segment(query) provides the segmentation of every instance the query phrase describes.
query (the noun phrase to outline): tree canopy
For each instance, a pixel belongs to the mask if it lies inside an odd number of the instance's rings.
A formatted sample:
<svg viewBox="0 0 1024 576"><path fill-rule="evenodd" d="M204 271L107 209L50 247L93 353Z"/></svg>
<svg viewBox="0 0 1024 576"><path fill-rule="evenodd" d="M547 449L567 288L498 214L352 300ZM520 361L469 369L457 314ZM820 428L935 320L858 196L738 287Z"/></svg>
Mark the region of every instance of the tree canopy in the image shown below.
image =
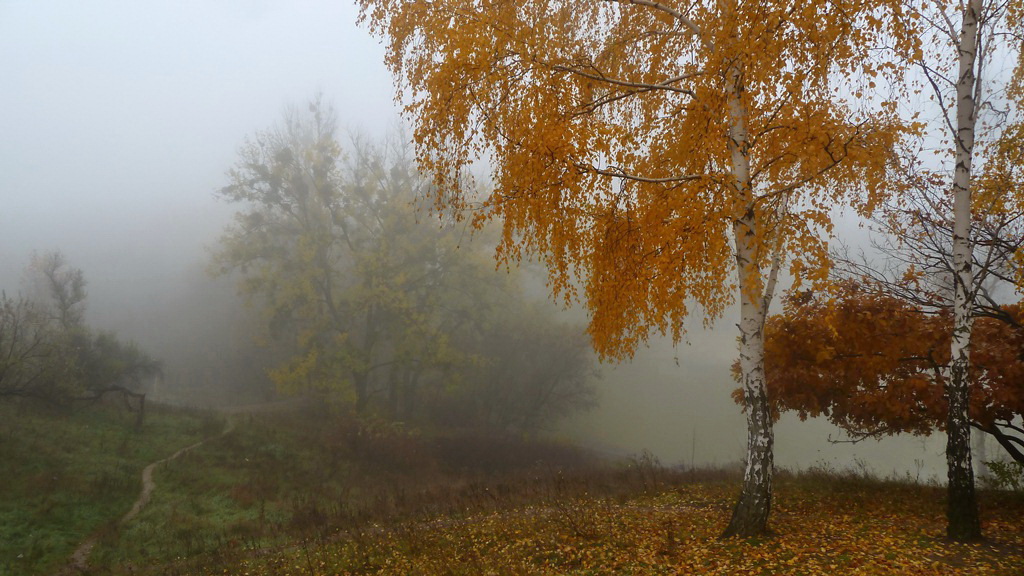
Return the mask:
<svg viewBox="0 0 1024 576"><path fill-rule="evenodd" d="M495 189L476 213L503 217L507 231L501 254L515 257L525 250L546 254L555 291L573 296L576 277L582 279L593 318L590 331L599 350L614 357L628 355L652 328L680 336L684 319L695 304L716 317L733 297L731 229L738 216L751 209L757 225L754 263L765 267L777 245L801 257L792 270L800 277L818 277L824 254L817 229L830 229L832 203L878 199L886 154L898 137L888 101L864 111L858 102L890 63L865 59L863 51L889 29L881 9L900 11L899 3L855 2L843 9L823 3L805 3L797 10L789 2L725 3L624 2L406 2L365 0L362 9L372 29L390 36L387 60L406 88L421 163L435 175L439 195L461 208L470 207L476 196L460 193L470 163L486 155L493 160ZM736 117L732 105L740 105L749 182L738 185L733 162ZM905 50L911 41L904 31L893 38Z"/></svg>
<svg viewBox="0 0 1024 576"><path fill-rule="evenodd" d="M509 260L536 253L547 263L552 291L570 301L580 296L590 313L589 332L599 353L613 357L628 356L654 331L682 339L686 319L694 309L713 320L737 298L741 303L740 352L748 426L748 456L743 491L727 534L756 534L765 530L770 506L773 438L763 386L763 322L783 262L797 280L824 280L828 257L823 238L829 234L835 205L851 205L868 212L886 192L885 164L905 128L895 118L895 102L872 94L898 66L875 51L913 55L918 46L902 1L832 3L773 1L690 2L630 0L582 3L557 1L361 0L364 20L388 41L387 61L404 91L420 164L433 175L439 204L476 210L477 221L500 217L505 228L498 256ZM488 161L495 188L482 202L464 186L467 171L478 161Z"/></svg>

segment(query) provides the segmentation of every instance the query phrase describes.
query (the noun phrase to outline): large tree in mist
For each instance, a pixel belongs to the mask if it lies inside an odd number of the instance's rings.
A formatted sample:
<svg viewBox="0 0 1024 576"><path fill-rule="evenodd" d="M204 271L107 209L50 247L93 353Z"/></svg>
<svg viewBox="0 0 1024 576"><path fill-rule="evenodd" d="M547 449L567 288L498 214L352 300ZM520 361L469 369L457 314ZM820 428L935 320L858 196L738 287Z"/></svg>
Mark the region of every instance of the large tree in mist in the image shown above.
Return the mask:
<svg viewBox="0 0 1024 576"><path fill-rule="evenodd" d="M869 57L885 44L909 53L913 41L902 21L903 1L807 2L776 1L726 2L627 0L582 3L557 1L361 0L363 16L372 30L388 39L387 63L404 85L421 165L434 174L438 200L460 209L472 208L477 196L463 184L473 162L491 161L495 189L476 213L481 220L497 216L505 225L499 256L516 260L522 252L539 254L549 266L552 291L571 301L581 289L591 316L589 332L598 351L609 357L629 356L653 330L681 340L685 320L695 308L710 321L739 300L739 352L747 426L747 461L742 490L726 535L754 535L766 531L771 499L774 441L764 383L763 326L780 268L787 262L797 280L822 280L828 259L822 236L828 235L833 207L850 203L868 211L885 190L885 162L900 133L891 113L893 103L878 101L871 111L856 105L896 65Z"/></svg>
<svg viewBox="0 0 1024 576"><path fill-rule="evenodd" d="M424 184L409 164L388 155L394 152L357 139L346 152L339 143L334 112L318 98L306 110L290 109L279 127L259 132L242 147L238 164L229 172L231 183L220 191L220 196L243 207L224 236L216 260L220 272L239 270L242 290L264 313L271 337L291 342L284 362L273 371L272 378L284 389L316 388L330 390L342 386L353 394L356 410L362 412L370 401L372 376L395 362L389 351L403 345L391 336L414 328L405 325L399 330L395 323L414 323L425 319L415 302L426 290L442 270L430 253L439 238L411 238L400 230L421 230L416 224L415 206L409 204ZM445 354L444 341L427 338L430 326L419 326L431 348L417 350L423 363Z"/></svg>
<svg viewBox="0 0 1024 576"><path fill-rule="evenodd" d="M466 224L431 216L425 208L430 182L419 173L408 146L394 139L378 144L356 136L342 146L331 109L318 98L306 110L290 109L279 127L259 132L242 147L239 160L219 196L239 206L235 224L226 231L214 260L218 273L237 271L242 292L263 312L269 339L280 361L270 376L285 390L317 390L351 398L356 411L362 413L373 403L395 418L410 419L425 405L452 407L452 395L481 399L479 386L499 364L495 357L510 351L483 346L476 336L502 322L497 311L518 311L525 304L510 275L495 272L492 259L470 237ZM557 376L553 390L511 427L520 427L558 403L564 390L580 400L560 403L559 415L586 404L589 386L578 386L578 379ZM586 373L590 358L576 354L570 363L574 371ZM548 342L566 358L576 341ZM532 324L531 331L544 330L554 322L549 317Z"/></svg>

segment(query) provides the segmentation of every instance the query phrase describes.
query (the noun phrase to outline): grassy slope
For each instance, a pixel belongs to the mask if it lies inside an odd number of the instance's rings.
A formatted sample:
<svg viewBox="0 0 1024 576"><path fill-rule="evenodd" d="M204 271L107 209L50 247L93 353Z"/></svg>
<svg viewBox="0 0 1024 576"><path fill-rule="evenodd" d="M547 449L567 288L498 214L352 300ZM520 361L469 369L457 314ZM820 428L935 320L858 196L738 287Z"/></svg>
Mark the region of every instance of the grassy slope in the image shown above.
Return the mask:
<svg viewBox="0 0 1024 576"><path fill-rule="evenodd" d="M979 545L951 545L939 537L944 531L943 489L824 474L780 477L772 523L778 535L755 542L721 541L716 538L727 520L739 480L732 473L687 473L665 470L644 457L623 467L594 466L571 450L556 447L410 433L381 424L357 427L344 419L321 413L238 416L236 432L213 440L156 471L157 490L149 506L129 526L107 532L92 554L93 574L247 574L252 575L407 574L1024 574L1024 499L1019 495L982 492L983 518L990 541ZM57 445L69 445L69 438L100 431L97 452L139 451L126 446L123 428L94 426L61 432L39 420L35 438L39 455L56 450L39 433L45 427ZM124 511L131 497L103 504L89 503L95 517L105 505ZM137 489L137 474L124 473L123 483ZM102 468L115 476L119 464L111 460ZM66 506L78 510L87 505L80 499ZM23 486L41 482L37 472Z"/></svg>
<svg viewBox="0 0 1024 576"><path fill-rule="evenodd" d="M356 427L325 414L281 414L239 415L235 433L215 439L157 470L155 477L158 487L148 507L125 530L102 539L92 555L92 564L112 568L116 572L164 566L188 557L198 563L218 565L224 557L277 547L301 540L320 540L339 530L355 529L372 523L460 509L480 500L490 507L494 496L483 492L484 479L521 474L527 463L542 461L575 464L583 459L573 448L438 437L426 439L415 433L398 430L381 423Z"/></svg>
<svg viewBox="0 0 1024 576"><path fill-rule="evenodd" d="M163 470L158 478L163 490L138 523L99 555L114 573L295 575L372 574L992 574L1024 575L1024 499L1019 495L982 492L987 544L966 546L944 542L944 490L826 473L780 477L773 517L776 536L755 542L720 541L716 538L727 522L739 479L730 473L688 473L666 470L643 458L621 467L592 467L566 450L443 437L427 438L385 428L356 430L328 419L275 415L246 420L236 435L216 440ZM503 465L495 454L508 455L514 463Z"/></svg>
<svg viewBox="0 0 1024 576"><path fill-rule="evenodd" d="M134 416L117 409L99 406L84 409L68 414L22 404L0 403L0 460L3 470L3 481L0 485L0 576L48 573L64 562L83 539L93 532L110 526L129 509L140 488L140 471L147 463L162 458L208 433L209 419L181 411L150 408L142 434L131 430Z"/></svg>

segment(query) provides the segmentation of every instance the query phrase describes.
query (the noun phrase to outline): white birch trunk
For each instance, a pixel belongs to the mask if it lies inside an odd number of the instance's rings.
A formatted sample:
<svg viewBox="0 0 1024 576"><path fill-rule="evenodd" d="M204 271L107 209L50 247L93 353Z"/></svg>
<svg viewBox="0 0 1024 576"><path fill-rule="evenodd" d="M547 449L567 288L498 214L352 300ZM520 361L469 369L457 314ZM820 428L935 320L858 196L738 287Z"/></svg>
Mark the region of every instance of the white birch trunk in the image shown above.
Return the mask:
<svg viewBox="0 0 1024 576"><path fill-rule="evenodd" d="M750 143L746 123L747 113L742 100L744 88L741 71L734 67L731 71L730 122L729 145L736 191L741 201L742 213L738 214L733 226L741 309L739 359L748 429L746 463L742 491L724 536L751 536L765 533L771 506L773 465L773 431L766 390L764 363L764 342L763 338L766 312L764 286L756 252L760 232L754 209L754 196L750 180Z"/></svg>
<svg viewBox="0 0 1024 576"><path fill-rule="evenodd" d="M947 536L960 541L980 538L980 525L975 497L970 445L970 429L968 417L970 346L972 327L973 282L971 235L971 187L972 155L975 137L976 112L975 91L976 86L975 69L977 57L979 24L983 0L970 0L964 8L959 45L959 73L956 91L955 171L953 180L954 216L952 256L954 277L953 326L947 395L949 404L947 424L948 503L947 518Z"/></svg>

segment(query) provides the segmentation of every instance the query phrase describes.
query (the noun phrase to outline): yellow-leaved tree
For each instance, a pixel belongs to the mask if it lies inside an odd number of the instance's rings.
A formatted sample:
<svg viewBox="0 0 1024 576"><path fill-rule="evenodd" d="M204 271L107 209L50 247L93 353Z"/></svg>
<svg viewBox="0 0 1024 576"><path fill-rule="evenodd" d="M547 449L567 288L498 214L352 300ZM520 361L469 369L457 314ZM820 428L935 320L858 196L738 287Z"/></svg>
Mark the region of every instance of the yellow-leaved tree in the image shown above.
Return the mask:
<svg viewBox="0 0 1024 576"><path fill-rule="evenodd" d="M433 314L445 290L445 276L457 276L466 259L455 258L459 231L453 227L420 221L416 204L429 182L419 176L410 157L403 158L401 146L377 146L357 138L347 150L338 143L334 110L319 97L310 102L307 113L292 108L278 128L259 132L241 148L239 161L229 173L230 183L219 191L219 196L240 207L233 226L228 227L214 256L214 273L238 272L240 292L264 313L268 331L285 357L269 375L282 390L318 390L352 398L355 410L363 413L386 371L393 388L413 373L451 362L454 353Z"/></svg>
<svg viewBox="0 0 1024 576"><path fill-rule="evenodd" d="M512 260L531 253L545 260L555 296L585 301L590 314L589 332L598 351L611 358L627 357L654 331L682 340L686 318L696 309L712 320L739 299L739 354L748 431L744 485L725 535L754 535L766 530L771 501L773 435L764 382L763 331L765 316L783 265L800 281L823 281L829 261L825 244L836 205L853 205L866 213L887 190L885 161L905 130L896 119L894 103L873 93L897 67L892 53L912 54L916 49L912 22L904 20L901 1L855 0L842 2L626 0L575 2L557 0L360 0L364 23L388 40L387 62L403 90L421 165L433 174L439 203L462 210L473 207L479 220L501 218L505 232L497 255ZM469 167L490 161L494 189L479 206L465 181Z"/></svg>
<svg viewBox="0 0 1024 576"><path fill-rule="evenodd" d="M334 110L319 97L310 102L307 110L290 108L281 124L247 139L218 196L237 207L234 224L227 227L212 261L214 273L234 275L248 303L263 313L267 357L275 364L269 375L281 391L313 393L342 405L350 403L357 413L382 415L407 423L430 421L450 426L487 428L492 431L533 432L591 404L591 354L579 327L562 324L532 307L519 277L495 269L490 256L494 245L483 233L471 244L465 223L426 217L429 180L418 172L409 146L393 138L378 144L356 137L347 146L338 141ZM510 368L509 359L532 355L529 369Z"/></svg>

